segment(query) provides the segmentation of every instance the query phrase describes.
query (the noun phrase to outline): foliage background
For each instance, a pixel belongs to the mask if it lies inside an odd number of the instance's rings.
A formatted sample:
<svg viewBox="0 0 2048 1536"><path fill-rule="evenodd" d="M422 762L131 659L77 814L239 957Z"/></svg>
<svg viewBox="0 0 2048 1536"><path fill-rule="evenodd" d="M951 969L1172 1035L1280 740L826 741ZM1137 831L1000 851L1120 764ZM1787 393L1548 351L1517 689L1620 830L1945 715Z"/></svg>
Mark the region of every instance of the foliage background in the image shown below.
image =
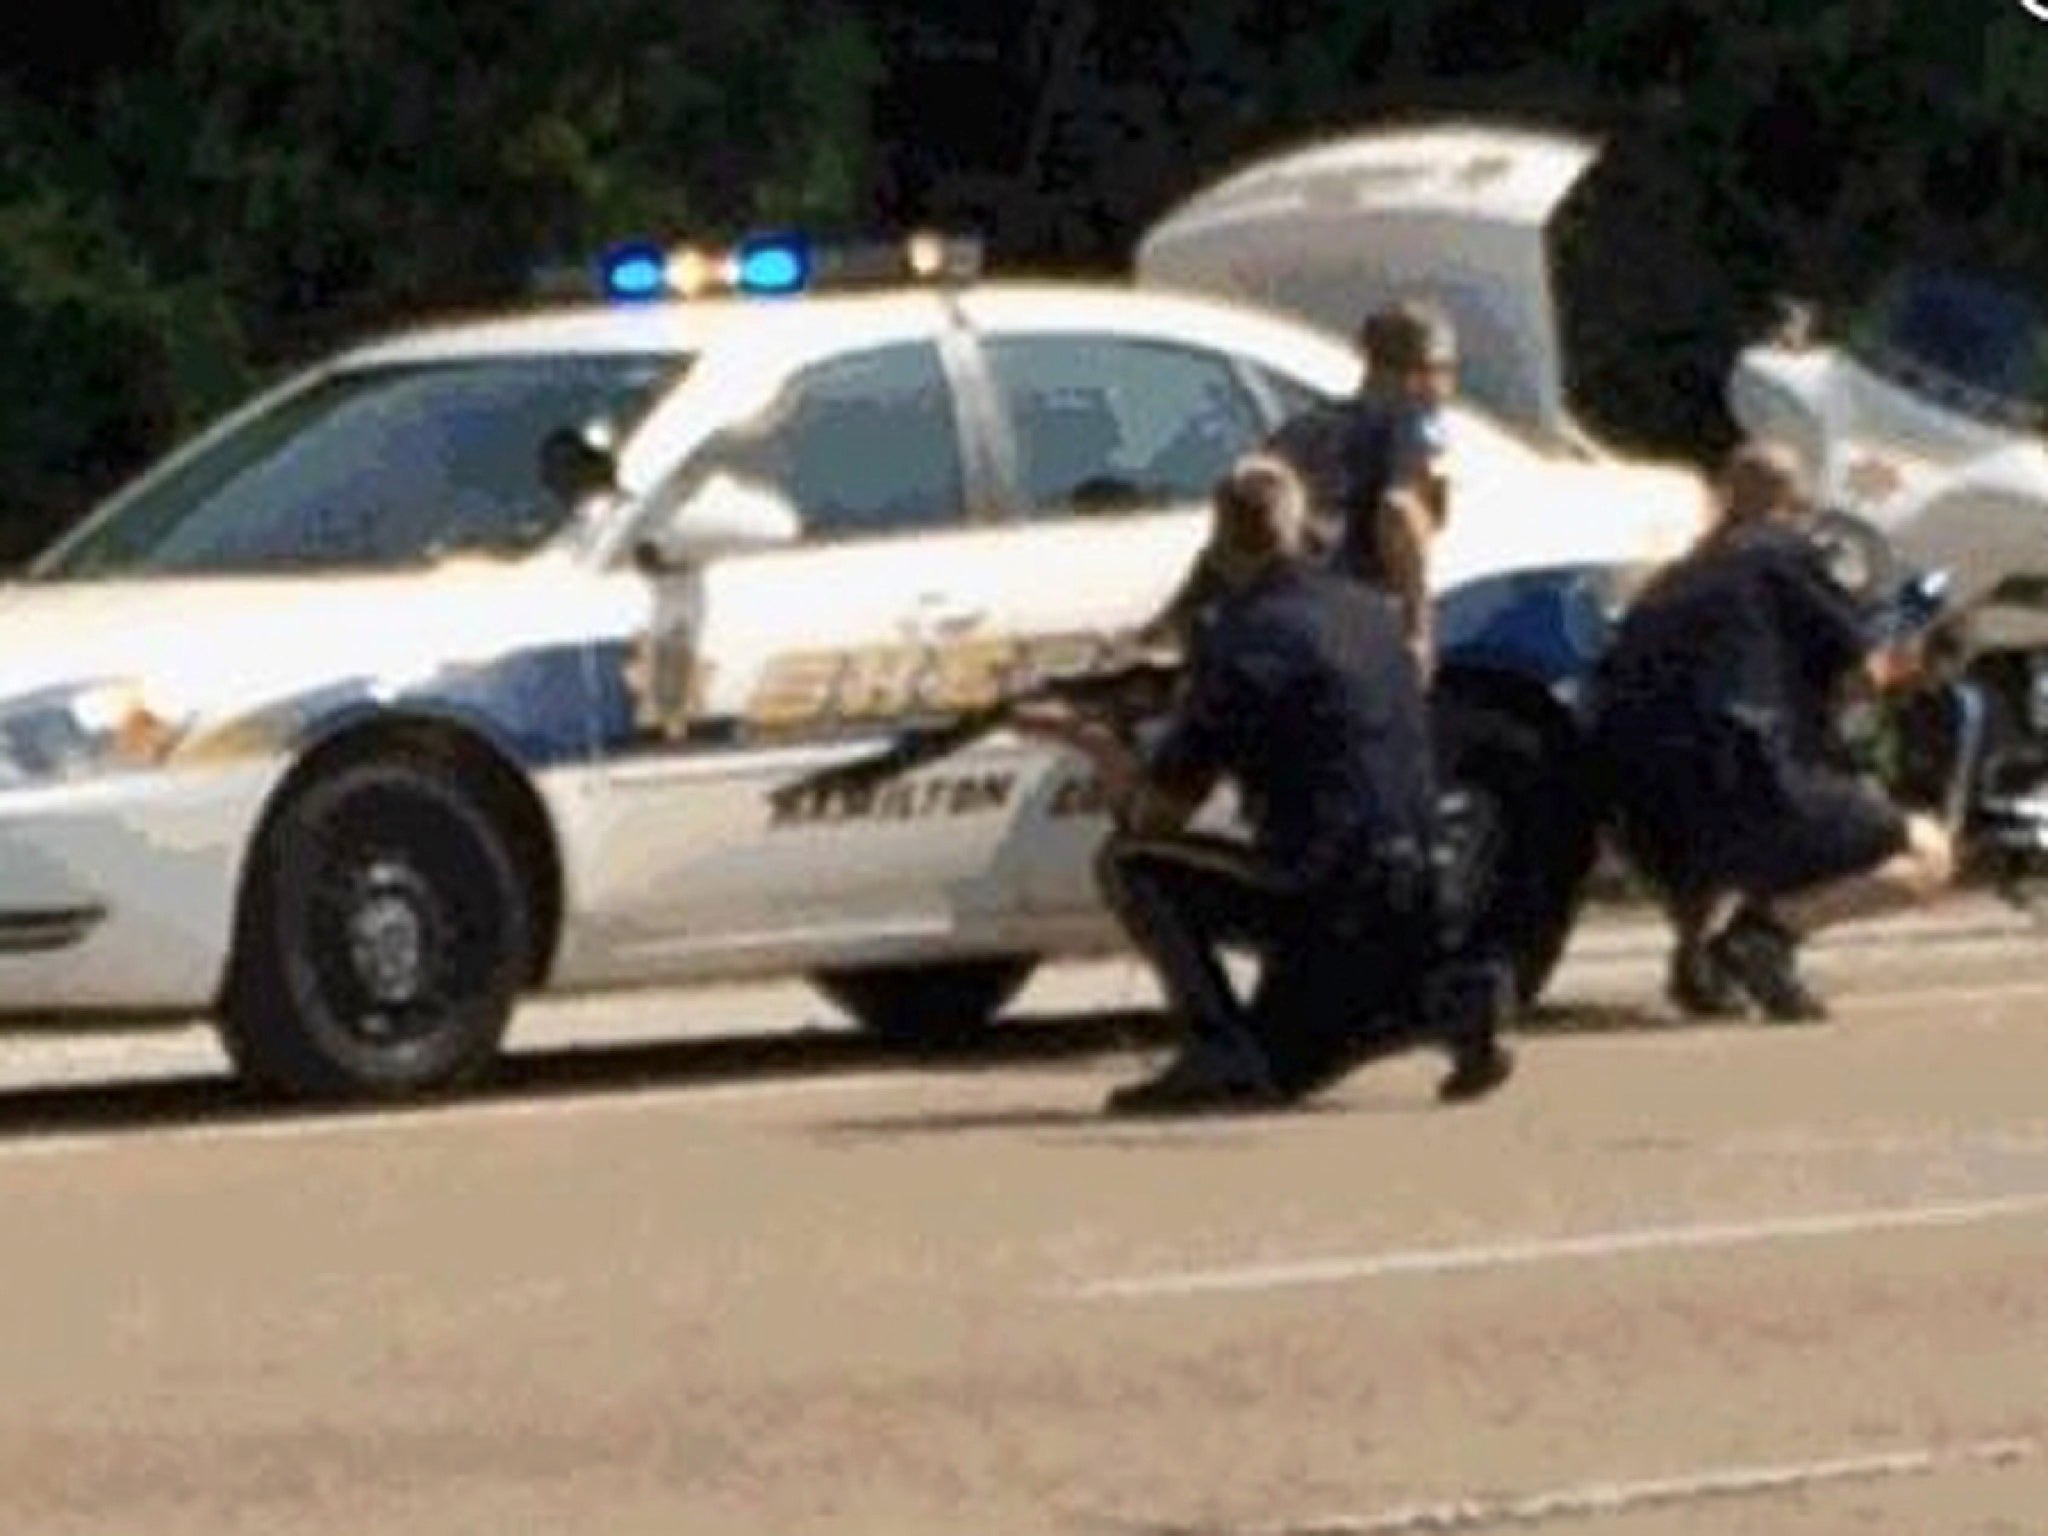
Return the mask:
<svg viewBox="0 0 2048 1536"><path fill-rule="evenodd" d="M984 232L997 266L1122 271L1135 233L1169 204L1243 158L1348 126L1476 112L1597 134L1608 151L1559 233L1575 399L1592 426L1624 444L1706 453L1727 435L1718 397L1729 360L1785 291L1846 304L1905 253L1939 250L2039 284L2048 263L2048 29L2009 0L1118 0L441 0L70 0L70 28L43 27L20 5L0 26L0 560L20 557L134 468L274 373L375 326L519 299L536 270L640 230L725 236L768 222L887 229L930 220Z"/></svg>

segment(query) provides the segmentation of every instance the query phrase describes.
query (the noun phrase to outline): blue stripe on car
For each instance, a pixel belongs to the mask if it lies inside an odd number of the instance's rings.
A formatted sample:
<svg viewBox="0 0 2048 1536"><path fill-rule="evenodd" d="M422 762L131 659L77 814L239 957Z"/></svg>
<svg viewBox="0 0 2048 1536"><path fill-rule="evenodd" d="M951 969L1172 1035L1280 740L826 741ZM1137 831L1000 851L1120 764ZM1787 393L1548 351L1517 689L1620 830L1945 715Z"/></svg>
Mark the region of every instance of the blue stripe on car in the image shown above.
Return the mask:
<svg viewBox="0 0 2048 1536"><path fill-rule="evenodd" d="M512 759L533 770L590 759L603 737L622 743L631 729L632 711L617 659L610 666L612 687L605 686L594 646L574 643L517 650L485 663L446 667L412 684L393 688L371 675L336 681L266 705L218 732L219 736L271 742L294 756L329 737L395 711L449 720L477 731Z"/></svg>
<svg viewBox="0 0 2048 1536"><path fill-rule="evenodd" d="M1442 595L1437 606L1438 652L1444 663L1484 667L1528 676L1552 688L1583 682L1591 674L1607 641L1610 623L1603 596L1602 566L1571 566L1509 573L1481 579Z"/></svg>
<svg viewBox="0 0 2048 1536"><path fill-rule="evenodd" d="M418 683L389 695L392 707L417 710L464 723L492 738L512 759L536 769L589 759L595 747L593 735L598 715L591 647L583 643L541 647L511 653L483 664L447 668Z"/></svg>

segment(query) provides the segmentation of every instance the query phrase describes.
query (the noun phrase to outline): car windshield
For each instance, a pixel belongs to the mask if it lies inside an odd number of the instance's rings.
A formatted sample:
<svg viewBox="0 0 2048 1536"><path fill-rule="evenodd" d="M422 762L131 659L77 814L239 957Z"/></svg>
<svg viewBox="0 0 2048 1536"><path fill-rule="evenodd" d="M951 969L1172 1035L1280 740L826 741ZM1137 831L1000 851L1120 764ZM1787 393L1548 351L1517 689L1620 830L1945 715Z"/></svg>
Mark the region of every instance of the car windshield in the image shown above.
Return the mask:
<svg viewBox="0 0 2048 1536"><path fill-rule="evenodd" d="M2039 307L2023 292L1977 275L1936 268L1912 268L1894 277L1850 324L1850 349L1879 372L1952 408L2006 423L2039 425L2048 402L2048 336Z"/></svg>
<svg viewBox="0 0 2048 1536"><path fill-rule="evenodd" d="M26 574L36 581L136 576L388 568L427 562L456 551L516 552L533 548L562 530L574 508L542 480L542 444L552 432L600 424L619 436L687 370L682 356L634 355L500 356L349 368L317 378L139 480L38 559Z"/></svg>

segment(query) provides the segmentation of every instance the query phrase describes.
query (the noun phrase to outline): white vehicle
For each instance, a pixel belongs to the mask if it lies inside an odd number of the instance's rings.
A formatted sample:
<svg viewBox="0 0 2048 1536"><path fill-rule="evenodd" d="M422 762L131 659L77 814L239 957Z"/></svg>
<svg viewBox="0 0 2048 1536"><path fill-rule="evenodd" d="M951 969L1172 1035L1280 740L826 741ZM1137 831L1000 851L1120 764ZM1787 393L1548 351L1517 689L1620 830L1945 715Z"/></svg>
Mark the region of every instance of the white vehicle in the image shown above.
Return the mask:
<svg viewBox="0 0 2048 1536"><path fill-rule="evenodd" d="M1121 941L1092 888L1089 859L1105 827L1076 761L1004 733L868 797L803 801L772 792L808 771L870 751L904 721L986 700L1021 666L1072 664L1153 616L1201 544L1212 479L1298 405L1353 388L1359 365L1346 343L1280 315L1142 285L979 283L952 269L952 248L921 240L839 260L906 274L830 293L834 253L763 243L725 260L637 251L611 270L637 294L662 281L697 296L600 303L421 329L329 360L249 403L114 497L0 592L0 1005L35 1019L211 1014L250 1079L290 1094L409 1095L457 1081L491 1059L520 993L781 973L807 975L869 1027L908 1039L989 1018L1041 959L1109 950ZM1451 413L1457 520L1441 557L1446 765L1508 832L1499 908L1533 992L1558 956L1593 848L1568 705L1622 584L1693 536L1703 502L1690 475L1605 460L1536 419L1527 432L1463 405ZM1366 196L1351 211L1358 251L1396 240L1415 208ZM1469 149L1421 137L1405 153L1464 165ZM703 294L720 277L773 293Z"/></svg>
<svg viewBox="0 0 2048 1536"><path fill-rule="evenodd" d="M1728 382L1731 412L1748 432L1780 438L1800 452L1826 504L1873 529L1910 566L1948 571L1967 659L1966 676L1987 703L1988 746L1972 802L1973 844L1992 873L2020 891L2048 874L2048 441L2048 324L2035 298L1975 274L1934 266L1908 266L1895 274L1825 342L1808 313L1794 312L1780 335L1741 354Z"/></svg>

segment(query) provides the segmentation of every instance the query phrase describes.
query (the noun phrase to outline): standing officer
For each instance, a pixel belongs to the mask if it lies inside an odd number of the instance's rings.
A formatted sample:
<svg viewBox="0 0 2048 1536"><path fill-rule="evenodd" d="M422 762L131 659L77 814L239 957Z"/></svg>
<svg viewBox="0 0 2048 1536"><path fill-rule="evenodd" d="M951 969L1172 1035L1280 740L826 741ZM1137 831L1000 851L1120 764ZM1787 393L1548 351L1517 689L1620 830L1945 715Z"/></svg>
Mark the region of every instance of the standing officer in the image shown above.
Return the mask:
<svg viewBox="0 0 2048 1536"><path fill-rule="evenodd" d="M1949 884L1955 863L1949 834L1934 818L1905 814L1836 759L1833 723L1841 688L1860 669L1880 689L1907 681L1916 666L1911 642L1873 646L1864 612L1829 574L1818 549L1799 526L1808 508L1797 460L1782 446L1758 443L1740 447L1727 464L1722 518L1695 549L1659 575L1631 607L1602 666L1595 730L1608 765L1624 850L1661 892L1679 934L1667 989L1680 1008L1703 1015L1741 1011L1744 992L1775 1020L1823 1018L1826 1007L1797 974L1797 946L1816 929L1851 916L1933 897Z"/></svg>
<svg viewBox="0 0 2048 1536"><path fill-rule="evenodd" d="M1455 1063L1438 1091L1447 1101L1484 1094L1508 1077L1512 1060L1494 1036L1506 977L1497 967L1440 966L1439 912L1430 858L1434 805L1427 714L1419 677L1386 596L1312 566L1306 557L1307 507L1298 477L1270 455L1245 457L1217 485L1209 560L1220 591L1195 633L1185 695L1155 747L1142 761L1112 733L1052 706L1020 712L1019 728L1058 738L1093 759L1119 824L1097 864L1108 899L1190 1030L1180 1055L1158 1076L1112 1094L1111 1110L1140 1111L1292 1099L1314 1090L1356 1060L1360 1031L1381 1048L1408 1043L1418 1031L1437 1034ZM1232 778L1256 823L1253 846L1184 831L1215 783ZM1260 980L1248 1007L1239 1001L1217 954L1225 943L1247 944L1261 954ZM1426 980L1446 1002L1429 1020L1421 1019Z"/></svg>
<svg viewBox="0 0 2048 1536"><path fill-rule="evenodd" d="M1456 335L1449 318L1432 306L1402 300L1369 313L1358 334L1366 372L1360 387L1351 397L1310 406L1278 427L1265 449L1291 464L1306 485L1311 515L1311 542L1339 572L1388 590L1400 607L1405 637L1426 679L1434 669L1434 625L1429 580L1429 552L1449 513L1443 408L1456 387ZM1149 632L1184 631L1193 614L1221 589L1205 553Z"/></svg>

